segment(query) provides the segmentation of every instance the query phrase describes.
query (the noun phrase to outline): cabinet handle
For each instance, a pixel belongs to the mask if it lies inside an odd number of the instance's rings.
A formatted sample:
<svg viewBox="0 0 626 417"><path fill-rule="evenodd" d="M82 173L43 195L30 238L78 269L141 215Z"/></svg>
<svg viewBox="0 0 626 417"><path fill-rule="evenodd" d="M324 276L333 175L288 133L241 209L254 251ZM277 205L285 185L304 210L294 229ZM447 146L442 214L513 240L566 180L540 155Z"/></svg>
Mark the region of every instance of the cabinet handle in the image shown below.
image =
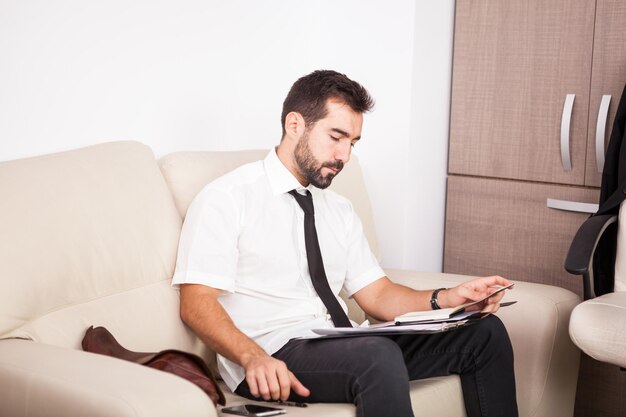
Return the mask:
<svg viewBox="0 0 626 417"><path fill-rule="evenodd" d="M570 172L572 168L570 154L570 124L573 107L575 96L575 94L567 94L566 97L562 113L560 142L561 148L561 157L563 169Z"/></svg>
<svg viewBox="0 0 626 417"><path fill-rule="evenodd" d="M596 161L598 172L602 174L605 160L605 137L606 123L611 99L611 95L603 95L599 109L596 128L596 147L595 151L596 155Z"/></svg>
<svg viewBox="0 0 626 417"><path fill-rule="evenodd" d="M592 214L597 212L599 206L598 204L578 202L547 198L547 207L549 208L566 211Z"/></svg>

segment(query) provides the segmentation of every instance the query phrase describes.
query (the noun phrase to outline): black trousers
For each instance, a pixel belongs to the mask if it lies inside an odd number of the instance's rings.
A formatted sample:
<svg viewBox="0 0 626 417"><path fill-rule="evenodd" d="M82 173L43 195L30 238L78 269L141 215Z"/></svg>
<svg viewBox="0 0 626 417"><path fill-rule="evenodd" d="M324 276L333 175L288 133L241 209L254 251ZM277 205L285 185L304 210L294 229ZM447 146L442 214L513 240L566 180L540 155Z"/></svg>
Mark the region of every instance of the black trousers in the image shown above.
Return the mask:
<svg viewBox="0 0 626 417"><path fill-rule="evenodd" d="M424 335L374 336L313 340L292 340L272 356L285 362L288 367L312 393L307 399L292 393L289 400L311 402L347 402L356 404L358 417L408 417L413 415L409 392L409 381L453 374L460 375L466 411L469 417L514 417L518 415L516 399L512 347L505 327L496 316L491 315L474 324L448 332ZM237 388L236 393L253 400L245 380Z"/></svg>

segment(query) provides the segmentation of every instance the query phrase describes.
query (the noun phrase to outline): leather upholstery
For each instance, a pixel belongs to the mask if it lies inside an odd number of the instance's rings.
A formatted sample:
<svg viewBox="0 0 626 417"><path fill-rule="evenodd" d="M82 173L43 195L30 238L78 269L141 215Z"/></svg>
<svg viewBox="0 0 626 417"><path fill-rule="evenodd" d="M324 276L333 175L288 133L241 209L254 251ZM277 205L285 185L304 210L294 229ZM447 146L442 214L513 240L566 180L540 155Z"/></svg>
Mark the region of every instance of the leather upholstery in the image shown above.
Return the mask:
<svg viewBox="0 0 626 417"><path fill-rule="evenodd" d="M572 313L570 328L570 335L575 344L594 359L626 368L626 327L626 292L613 292L588 300L576 307Z"/></svg>

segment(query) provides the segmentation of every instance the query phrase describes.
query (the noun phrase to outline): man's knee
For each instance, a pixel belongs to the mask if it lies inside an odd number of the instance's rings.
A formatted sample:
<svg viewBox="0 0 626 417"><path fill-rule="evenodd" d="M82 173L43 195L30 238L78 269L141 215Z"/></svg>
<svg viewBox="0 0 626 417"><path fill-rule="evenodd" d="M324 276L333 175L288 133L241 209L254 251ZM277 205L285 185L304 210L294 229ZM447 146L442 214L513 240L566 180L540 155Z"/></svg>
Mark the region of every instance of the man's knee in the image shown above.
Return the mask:
<svg viewBox="0 0 626 417"><path fill-rule="evenodd" d="M384 337L367 337L359 339L359 343L351 359L356 363L359 370L360 377L365 378L370 377L391 383L393 380L402 381L408 381L408 374L400 347L393 341Z"/></svg>
<svg viewBox="0 0 626 417"><path fill-rule="evenodd" d="M504 340L509 341L509 337L506 328L502 322L496 315L490 315L479 322L479 326L484 334L485 337L493 340L498 341Z"/></svg>
<svg viewBox="0 0 626 417"><path fill-rule="evenodd" d="M479 322L475 331L475 336L477 341L482 344L482 349L491 355L495 355L510 359L512 362L513 356L512 346L506 328L500 319L494 315L490 315Z"/></svg>

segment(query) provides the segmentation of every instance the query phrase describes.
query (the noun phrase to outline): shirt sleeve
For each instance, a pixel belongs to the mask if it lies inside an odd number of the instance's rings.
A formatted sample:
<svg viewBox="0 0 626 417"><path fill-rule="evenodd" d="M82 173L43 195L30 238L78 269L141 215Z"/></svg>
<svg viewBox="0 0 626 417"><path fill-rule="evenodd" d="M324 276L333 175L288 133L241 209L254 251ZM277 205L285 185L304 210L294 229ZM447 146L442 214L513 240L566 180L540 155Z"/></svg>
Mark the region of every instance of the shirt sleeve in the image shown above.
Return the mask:
<svg viewBox="0 0 626 417"><path fill-rule="evenodd" d="M234 293L237 261L238 257L237 240L239 225L239 211L232 194L220 189L214 188L208 185L198 194L189 207L181 232L176 267L172 282L173 287L182 284L200 284Z"/></svg>
<svg viewBox="0 0 626 417"><path fill-rule="evenodd" d="M350 203L350 212L347 225L347 243L348 253L346 279L344 283L343 287L349 297L352 297L356 292L377 280L385 276L385 272L380 266L375 256L372 252L364 232L362 224L358 216Z"/></svg>

